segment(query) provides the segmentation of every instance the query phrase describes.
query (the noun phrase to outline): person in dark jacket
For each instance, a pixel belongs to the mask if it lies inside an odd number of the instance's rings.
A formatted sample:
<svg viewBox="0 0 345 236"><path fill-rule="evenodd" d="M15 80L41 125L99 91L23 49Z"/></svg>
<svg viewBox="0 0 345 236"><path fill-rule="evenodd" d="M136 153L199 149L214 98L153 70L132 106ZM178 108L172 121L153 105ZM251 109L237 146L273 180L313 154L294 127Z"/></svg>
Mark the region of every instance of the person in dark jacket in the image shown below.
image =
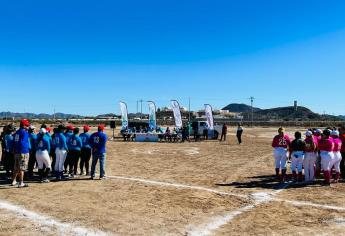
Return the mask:
<svg viewBox="0 0 345 236"><path fill-rule="evenodd" d="M242 135L244 130L242 126L240 125L242 124L238 124L238 126L236 134L238 141L239 144L243 143L242 142Z"/></svg>

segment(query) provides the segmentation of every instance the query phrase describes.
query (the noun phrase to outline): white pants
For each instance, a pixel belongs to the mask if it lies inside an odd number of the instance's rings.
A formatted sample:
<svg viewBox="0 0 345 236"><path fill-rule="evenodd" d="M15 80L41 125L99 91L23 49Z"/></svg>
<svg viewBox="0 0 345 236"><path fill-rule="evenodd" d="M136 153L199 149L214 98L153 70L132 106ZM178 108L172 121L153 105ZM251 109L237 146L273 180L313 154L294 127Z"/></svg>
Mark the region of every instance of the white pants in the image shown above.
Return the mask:
<svg viewBox="0 0 345 236"><path fill-rule="evenodd" d="M305 177L305 181L313 181L315 176L315 166L317 155L315 152L307 152L305 153L304 162L304 167Z"/></svg>
<svg viewBox="0 0 345 236"><path fill-rule="evenodd" d="M286 149L284 148L275 148L274 152L275 164L275 168L278 169L286 169L287 163L287 156L288 154Z"/></svg>
<svg viewBox="0 0 345 236"><path fill-rule="evenodd" d="M56 148L56 152L55 150L56 155L56 159L55 168L54 170L57 172L63 172L64 170L64 165L67 154L67 151L63 149Z"/></svg>
<svg viewBox="0 0 345 236"><path fill-rule="evenodd" d="M46 168L51 169L51 162L49 154L47 150L41 151L42 150L38 150L37 152L36 150L36 158L38 165L38 169L43 169L45 164L45 166Z"/></svg>
<svg viewBox="0 0 345 236"><path fill-rule="evenodd" d="M333 152L334 159L333 157L331 165L332 167L334 166L335 171L338 173L340 173L340 165L342 158L342 156L340 152Z"/></svg>
<svg viewBox="0 0 345 236"><path fill-rule="evenodd" d="M295 172L297 168L298 172L298 173L302 172L303 168L304 156L304 152L300 151L296 151L298 152L294 152L292 153L291 164L291 171L294 172Z"/></svg>
<svg viewBox="0 0 345 236"><path fill-rule="evenodd" d="M333 152L329 152L323 151L320 153L321 159L321 168L325 171L330 171L331 167L332 161L334 158Z"/></svg>

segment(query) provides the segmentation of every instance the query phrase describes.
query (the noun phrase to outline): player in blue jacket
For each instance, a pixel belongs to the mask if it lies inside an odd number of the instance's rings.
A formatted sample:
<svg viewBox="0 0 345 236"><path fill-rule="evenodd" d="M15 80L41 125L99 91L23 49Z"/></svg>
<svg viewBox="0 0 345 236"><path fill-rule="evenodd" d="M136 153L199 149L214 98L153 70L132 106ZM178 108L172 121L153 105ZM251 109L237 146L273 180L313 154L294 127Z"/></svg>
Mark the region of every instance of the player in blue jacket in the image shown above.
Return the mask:
<svg viewBox="0 0 345 236"><path fill-rule="evenodd" d="M63 133L65 128L63 125L59 125L54 136L53 143L55 150L56 160L54 168L56 177L57 180L61 180L64 179L63 173L64 169L64 165L66 158L68 150L66 137Z"/></svg>
<svg viewBox="0 0 345 236"><path fill-rule="evenodd" d="M98 128L98 132L95 133L91 135L90 140L90 145L92 148L92 160L91 175L91 179L95 179L95 170L98 160L100 161L100 179L104 179L106 178L105 173L106 150L107 137L105 133L104 132L105 126L103 125L99 125Z"/></svg>
<svg viewBox="0 0 345 236"><path fill-rule="evenodd" d="M77 174L78 165L81 153L82 143L82 141L79 136L79 128L75 128L73 132L73 134L68 141L69 154L68 154L71 159L70 161L69 168L69 173L72 178Z"/></svg>
<svg viewBox="0 0 345 236"><path fill-rule="evenodd" d="M68 125L66 128L66 130L64 134L65 138L66 136L66 141L69 148L69 141L71 137L72 135L73 137L73 133L74 127L72 125ZM67 173L67 168L70 167L69 173L70 171L71 173L71 166L73 166L73 160L70 156L70 152L68 152L66 158L64 165L65 173Z"/></svg>
<svg viewBox="0 0 345 236"><path fill-rule="evenodd" d="M80 137L82 141L81 157L80 166L80 175L83 175L84 173L84 168L85 166L86 173L86 177L87 175L88 177L90 168L89 169L89 164L91 156L90 135L91 136L89 133L90 127L86 125L83 127L84 133L80 134Z"/></svg>
<svg viewBox="0 0 345 236"><path fill-rule="evenodd" d="M14 126L10 125L6 127L4 139L4 161L3 159L4 168L6 172L6 177L9 181L12 177L14 168L14 157L13 150L14 138L13 133L15 130Z"/></svg>
<svg viewBox="0 0 345 236"><path fill-rule="evenodd" d="M28 130L30 143L31 146L29 159L28 166L28 177L31 178L32 178L33 174L33 172L36 162L36 144L37 136L35 133L35 127L31 125Z"/></svg>
<svg viewBox="0 0 345 236"><path fill-rule="evenodd" d="M16 186L17 184L17 176L19 176L19 178L20 182L18 187L22 188L23 187L27 187L28 185L24 183L24 173L27 169L30 149L31 147L29 137L28 129L30 125L29 121L25 119L23 119L20 123L20 128L14 135L14 147L13 145L15 163L14 166L14 170L12 182L12 186Z"/></svg>
<svg viewBox="0 0 345 236"><path fill-rule="evenodd" d="M45 128L41 128L39 134L38 134L35 146L37 151L36 152L36 158L38 165L38 171L41 183L49 183L48 176L49 173L51 169L51 162L49 154L51 149L51 139L47 134L47 132Z"/></svg>

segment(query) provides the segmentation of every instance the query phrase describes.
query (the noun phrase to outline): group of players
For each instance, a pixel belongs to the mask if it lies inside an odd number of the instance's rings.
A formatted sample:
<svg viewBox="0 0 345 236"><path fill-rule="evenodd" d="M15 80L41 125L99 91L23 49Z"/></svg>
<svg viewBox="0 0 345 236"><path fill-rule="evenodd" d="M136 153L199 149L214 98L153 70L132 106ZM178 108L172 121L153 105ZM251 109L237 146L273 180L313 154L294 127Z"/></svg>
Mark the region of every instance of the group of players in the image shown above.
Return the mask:
<svg viewBox="0 0 345 236"><path fill-rule="evenodd" d="M50 128L43 124L37 133L36 128L30 124L28 120L25 119L20 122L20 128L17 130L13 124L5 126L1 135L2 153L1 163L6 171L6 180L12 180L12 186L27 187L28 185L24 183L24 171L29 179L33 177L33 170L37 165L39 178L42 183L49 183L48 176L51 171L55 176L56 180L64 180L66 172L71 179L78 174L78 164L80 169L79 175L89 175L93 179L95 176L95 170L98 160L100 161L100 179L105 178L105 158L107 137L104 133L105 125L98 125L98 131L92 134L89 133L90 127L86 125L83 128L83 133L79 135L80 129L76 128L71 125L66 126L60 125L54 129L52 134ZM89 163L92 155L91 175ZM19 176L19 182L16 181Z"/></svg>
<svg viewBox="0 0 345 236"><path fill-rule="evenodd" d="M334 128L328 128L324 130L316 129L310 129L306 131L304 140L302 137L302 132L296 131L294 140L291 140L289 136L285 133L285 129L281 127L278 131L278 135L274 137L272 144L274 151L276 178L280 181L283 182L287 181L287 164L289 159L291 162L291 170L294 183L295 182L300 182L311 183L317 178L319 178L321 172L323 173L324 183L327 185L331 185L331 179L333 183L337 183L341 177L344 178L345 170L344 159L345 161L345 131L344 126L338 129ZM304 179L303 176L303 168L304 170Z"/></svg>

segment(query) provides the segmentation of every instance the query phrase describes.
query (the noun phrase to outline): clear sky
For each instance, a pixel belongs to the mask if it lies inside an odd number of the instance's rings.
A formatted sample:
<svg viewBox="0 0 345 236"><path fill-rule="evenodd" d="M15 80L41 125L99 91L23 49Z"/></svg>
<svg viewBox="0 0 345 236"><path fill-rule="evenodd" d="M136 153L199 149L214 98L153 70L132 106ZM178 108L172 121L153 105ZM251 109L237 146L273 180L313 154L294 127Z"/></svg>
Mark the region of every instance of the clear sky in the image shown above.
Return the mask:
<svg viewBox="0 0 345 236"><path fill-rule="evenodd" d="M119 100L127 101L130 112L136 112L136 100L155 100L158 106L168 106L170 99L178 99L182 106L188 106L188 97L191 97L192 109L201 109L206 102L218 109L230 103L249 103L248 97L255 96L255 106L263 108L292 105L295 99L318 113L345 114L345 94L343 90L345 73L345 1L333 0L260 0L207 0L176 0L172 1L152 0L130 0L126 1L108 0L89 1L85 0L54 1L40 0L2 0L0 4L0 111L52 113L55 107L56 111L86 115L114 112L119 113Z"/></svg>

